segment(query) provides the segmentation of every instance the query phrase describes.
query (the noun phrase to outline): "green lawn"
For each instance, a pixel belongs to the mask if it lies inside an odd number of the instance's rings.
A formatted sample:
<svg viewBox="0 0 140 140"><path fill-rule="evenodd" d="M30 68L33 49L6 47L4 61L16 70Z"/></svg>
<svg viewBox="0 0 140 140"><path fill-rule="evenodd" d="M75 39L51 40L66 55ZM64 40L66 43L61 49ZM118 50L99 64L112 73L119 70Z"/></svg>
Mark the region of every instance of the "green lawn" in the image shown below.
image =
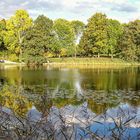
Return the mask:
<svg viewBox="0 0 140 140"><path fill-rule="evenodd" d="M49 58L49 60L51 64L62 65L127 65L125 66L129 65L127 66L134 65L140 65L140 63L134 62L128 62L121 59L116 58L110 59L112 58Z"/></svg>

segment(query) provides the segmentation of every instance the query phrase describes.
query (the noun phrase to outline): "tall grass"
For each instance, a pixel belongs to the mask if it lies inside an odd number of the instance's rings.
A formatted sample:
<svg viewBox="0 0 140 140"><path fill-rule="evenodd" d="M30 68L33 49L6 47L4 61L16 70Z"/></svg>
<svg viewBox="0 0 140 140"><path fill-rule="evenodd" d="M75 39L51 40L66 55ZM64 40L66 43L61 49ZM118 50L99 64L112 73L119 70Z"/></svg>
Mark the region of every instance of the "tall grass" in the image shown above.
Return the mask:
<svg viewBox="0 0 140 140"><path fill-rule="evenodd" d="M132 66L140 65L140 63L136 62L131 62L125 61L121 59L115 58L114 59L108 58L49 58L49 64L54 65L64 65L62 66L72 65L76 66L77 65L91 66L94 65L94 66L98 65L96 66L100 65L104 67L107 66L130 66L134 65Z"/></svg>

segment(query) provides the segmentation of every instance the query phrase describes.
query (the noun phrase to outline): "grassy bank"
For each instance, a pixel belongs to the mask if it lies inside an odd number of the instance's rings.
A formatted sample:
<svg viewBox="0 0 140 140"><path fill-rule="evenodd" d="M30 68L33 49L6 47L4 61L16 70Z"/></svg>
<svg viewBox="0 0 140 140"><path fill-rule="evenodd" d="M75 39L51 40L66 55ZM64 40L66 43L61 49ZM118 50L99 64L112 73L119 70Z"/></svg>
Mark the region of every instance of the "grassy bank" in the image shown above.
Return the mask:
<svg viewBox="0 0 140 140"><path fill-rule="evenodd" d="M120 59L116 58L110 59L112 58L76 58L68 57L70 58L66 57L68 58L49 58L48 61L50 63L46 63L43 65L50 65L56 67L54 66L62 67L60 66L65 67L86 67L84 66L89 67L119 67L126 66L124 67L129 66L140 66L140 63L136 62L130 62ZM21 63L9 61L5 61L5 63L0 63L0 66L6 66L4 65L13 66L26 66L26 64L25 63Z"/></svg>
<svg viewBox="0 0 140 140"><path fill-rule="evenodd" d="M23 65L27 65L25 63L15 62L6 60L5 59L3 63L0 63L0 65L18 65L16 66L20 65L18 66Z"/></svg>
<svg viewBox="0 0 140 140"><path fill-rule="evenodd" d="M64 68L62 67L77 68L116 68L125 67L136 66L140 66L140 63L136 62L130 62L120 59L116 58L110 59L112 58L49 58L49 65L50 65L54 67L60 67ZM48 65L47 63L46 65Z"/></svg>
<svg viewBox="0 0 140 140"><path fill-rule="evenodd" d="M105 66L103 67L108 66L140 66L140 63L136 62L131 62L125 61L121 59L115 58L114 59L108 58L49 58L49 61L51 65L58 66L56 65L61 66L65 66L69 65L74 66L81 66L79 65L88 66Z"/></svg>

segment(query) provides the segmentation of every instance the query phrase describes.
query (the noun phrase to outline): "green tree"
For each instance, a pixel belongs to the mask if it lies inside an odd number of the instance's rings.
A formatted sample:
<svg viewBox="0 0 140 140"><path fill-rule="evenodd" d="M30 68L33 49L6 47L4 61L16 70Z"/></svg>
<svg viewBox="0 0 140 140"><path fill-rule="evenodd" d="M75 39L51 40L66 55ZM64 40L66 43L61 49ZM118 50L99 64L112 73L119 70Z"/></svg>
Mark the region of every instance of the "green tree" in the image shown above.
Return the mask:
<svg viewBox="0 0 140 140"><path fill-rule="evenodd" d="M118 47L117 49L119 40L121 38L123 31L123 26L118 22L120 21L109 19L108 20L107 28L108 40L108 44L107 42L108 50L108 54L111 54L112 59L113 57L113 55L118 52Z"/></svg>
<svg viewBox="0 0 140 140"><path fill-rule="evenodd" d="M75 58L77 56L77 52L79 48L78 47L79 41L81 37L85 27L85 24L82 22L78 20L75 20L71 21L71 26L73 27L75 36Z"/></svg>
<svg viewBox="0 0 140 140"><path fill-rule="evenodd" d="M128 22L130 23L124 25L124 31L122 36L120 40L119 47L121 53L121 57L127 60L130 60L135 61L140 60L140 56L139 58L140 54L140 20L136 20L132 22Z"/></svg>
<svg viewBox="0 0 140 140"><path fill-rule="evenodd" d="M21 48L22 44L25 34L25 33L32 25L32 20L27 12L28 11L22 10L17 10L14 16L12 16L8 21L7 19L6 27L5 38L4 40L8 50L12 53L15 53L18 57L22 57L22 50Z"/></svg>
<svg viewBox="0 0 140 140"><path fill-rule="evenodd" d="M3 40L4 36L4 32L6 29L6 21L4 19L0 21L0 49L1 51L5 50L4 39Z"/></svg>
<svg viewBox="0 0 140 140"><path fill-rule="evenodd" d="M53 21L46 17L42 15L40 15L34 22L34 23L33 27L29 29L26 33L26 35L24 39L23 48L23 54L24 60L26 63L37 64L41 64L46 61L45 57L45 53L49 51L50 51L52 42L52 33Z"/></svg>
<svg viewBox="0 0 140 140"><path fill-rule="evenodd" d="M107 53L107 37L108 39L107 32L107 19L105 14L99 13L97 13L91 17L88 21L87 28L86 26L85 32L84 32L80 42L80 46L83 50L86 55L89 55L98 54L98 57L100 57L100 54L104 54Z"/></svg>
<svg viewBox="0 0 140 140"><path fill-rule="evenodd" d="M62 49L61 46L61 41L60 43L59 38L57 34L54 29L54 25L53 27L52 36L52 41L50 49L51 47L51 51L47 53L48 57L53 57L51 56L55 57L53 56L57 57L60 56L62 50L60 49Z"/></svg>
<svg viewBox="0 0 140 140"><path fill-rule="evenodd" d="M75 37L74 30L71 25L70 22L64 19L56 19L58 20L54 21L54 31L56 35L58 43L57 41L57 43L59 47L58 48L61 55L61 56L65 55L69 56L74 55L74 43Z"/></svg>

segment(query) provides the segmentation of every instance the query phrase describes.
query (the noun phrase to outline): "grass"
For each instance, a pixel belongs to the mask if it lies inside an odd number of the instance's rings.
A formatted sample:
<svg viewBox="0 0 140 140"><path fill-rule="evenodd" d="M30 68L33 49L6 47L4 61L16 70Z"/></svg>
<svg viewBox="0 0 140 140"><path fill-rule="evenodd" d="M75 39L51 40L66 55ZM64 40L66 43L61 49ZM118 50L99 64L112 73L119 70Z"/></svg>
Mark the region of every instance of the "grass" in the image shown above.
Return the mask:
<svg viewBox="0 0 140 140"><path fill-rule="evenodd" d="M73 67L84 67L82 66L91 67L95 67L93 66L100 67L113 67L113 66L115 67L126 66L124 67L129 66L140 66L140 62L127 61L117 58L113 58L113 59L105 57L97 58L88 58L90 57L84 58L80 58L76 57L78 58L72 57L64 57L62 58L49 58L49 63L45 63L44 65L52 64L50 65L55 66L61 66L68 67L66 66ZM22 63L24 64L19 63L15 63L8 61L10 62L4 63L0 63L0 66L7 65L13 65L22 66L27 64Z"/></svg>
<svg viewBox="0 0 140 140"><path fill-rule="evenodd" d="M72 58L68 57L70 58L49 58L49 60L51 64L52 65L65 66L69 65L76 66L82 65L86 66L84 65L89 66L96 66L94 65L101 66L105 66L103 67L108 66L136 66L140 65L140 63L136 62L131 62L125 61L121 59L116 58L110 59L112 58L74 58L70 57Z"/></svg>

